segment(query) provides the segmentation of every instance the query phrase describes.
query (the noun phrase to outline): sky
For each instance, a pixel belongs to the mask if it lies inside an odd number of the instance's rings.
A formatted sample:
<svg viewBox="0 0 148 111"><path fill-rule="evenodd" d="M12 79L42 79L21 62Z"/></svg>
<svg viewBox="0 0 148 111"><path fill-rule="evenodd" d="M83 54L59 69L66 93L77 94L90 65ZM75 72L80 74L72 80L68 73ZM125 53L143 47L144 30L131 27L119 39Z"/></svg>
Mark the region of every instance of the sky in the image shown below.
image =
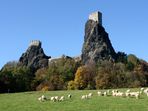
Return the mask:
<svg viewBox="0 0 148 111"><path fill-rule="evenodd" d="M116 52L121 51L127 54L134 54L138 57L147 61L148 61L148 25L148 0L0 0L0 68L9 61L15 61L19 60L20 56L26 51L31 40L39 40L42 42L42 46L46 55L54 57L59 57L64 54L72 57L77 56L81 54L82 45L84 40L84 32L85 24L88 19L89 14L95 11L99 11L103 13L102 19L105 30L109 33L109 37L114 48Z"/></svg>

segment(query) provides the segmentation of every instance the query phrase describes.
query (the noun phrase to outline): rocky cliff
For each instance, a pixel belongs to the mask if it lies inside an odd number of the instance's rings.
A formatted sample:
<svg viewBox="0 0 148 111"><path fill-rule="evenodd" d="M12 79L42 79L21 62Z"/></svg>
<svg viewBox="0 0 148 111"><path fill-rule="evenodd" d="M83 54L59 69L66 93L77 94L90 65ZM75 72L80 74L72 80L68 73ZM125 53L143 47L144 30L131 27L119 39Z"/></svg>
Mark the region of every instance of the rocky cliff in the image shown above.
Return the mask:
<svg viewBox="0 0 148 111"><path fill-rule="evenodd" d="M33 69L36 70L40 68L47 67L48 65L48 59L51 58L45 55L43 50L41 46L41 42L39 41L32 41L29 46L29 47L25 53L23 53L19 60L19 61L18 65L21 66L25 66Z"/></svg>
<svg viewBox="0 0 148 111"><path fill-rule="evenodd" d="M100 23L96 21L92 20L89 19L86 23L85 28L84 45L83 43L82 53L81 57L82 61L83 64L87 64L90 61L94 61L95 63L101 60L115 60L116 56L116 54L109 39L108 34Z"/></svg>

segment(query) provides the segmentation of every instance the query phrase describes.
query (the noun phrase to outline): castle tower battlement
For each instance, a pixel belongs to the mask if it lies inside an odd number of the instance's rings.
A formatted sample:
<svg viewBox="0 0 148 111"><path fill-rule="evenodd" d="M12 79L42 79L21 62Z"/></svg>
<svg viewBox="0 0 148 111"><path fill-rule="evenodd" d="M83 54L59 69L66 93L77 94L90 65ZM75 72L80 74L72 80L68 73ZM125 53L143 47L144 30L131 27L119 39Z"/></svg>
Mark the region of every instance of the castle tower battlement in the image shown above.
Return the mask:
<svg viewBox="0 0 148 111"><path fill-rule="evenodd" d="M30 46L41 46L41 41L37 40L32 40L29 45Z"/></svg>
<svg viewBox="0 0 148 111"><path fill-rule="evenodd" d="M92 20L99 23L101 26L102 24L102 13L98 11L96 12L94 12L89 15L89 20Z"/></svg>

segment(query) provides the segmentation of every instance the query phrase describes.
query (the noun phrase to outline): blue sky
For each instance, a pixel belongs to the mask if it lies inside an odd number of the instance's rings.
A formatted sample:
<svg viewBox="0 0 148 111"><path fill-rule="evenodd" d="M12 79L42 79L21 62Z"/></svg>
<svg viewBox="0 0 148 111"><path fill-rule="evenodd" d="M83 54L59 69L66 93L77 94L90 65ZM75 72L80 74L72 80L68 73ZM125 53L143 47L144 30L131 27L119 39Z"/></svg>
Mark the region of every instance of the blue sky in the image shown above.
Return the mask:
<svg viewBox="0 0 148 111"><path fill-rule="evenodd" d="M71 56L76 56L80 55L84 38L84 27L90 13L98 10L103 13L103 25L108 33L113 46L116 51L123 51L128 54L132 53L138 57L148 61L147 51L148 49L148 11L148 0L102 0L0 0L0 69L6 62L14 60L18 60L22 53L26 51L31 40L41 40L43 49L46 54L53 57L57 57L63 54Z"/></svg>

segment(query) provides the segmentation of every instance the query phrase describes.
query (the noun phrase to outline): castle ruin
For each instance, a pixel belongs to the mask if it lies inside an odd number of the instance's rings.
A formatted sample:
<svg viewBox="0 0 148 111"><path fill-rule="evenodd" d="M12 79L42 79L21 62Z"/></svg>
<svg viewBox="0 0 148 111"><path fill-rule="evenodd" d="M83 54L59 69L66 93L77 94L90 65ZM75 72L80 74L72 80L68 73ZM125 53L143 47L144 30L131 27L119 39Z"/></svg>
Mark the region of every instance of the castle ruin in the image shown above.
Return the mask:
<svg viewBox="0 0 148 111"><path fill-rule="evenodd" d="M32 40L29 45L30 46L41 46L41 41L37 40Z"/></svg>
<svg viewBox="0 0 148 111"><path fill-rule="evenodd" d="M89 15L89 20L92 20L100 24L101 26L102 24L102 13L98 11L96 12L94 12Z"/></svg>

